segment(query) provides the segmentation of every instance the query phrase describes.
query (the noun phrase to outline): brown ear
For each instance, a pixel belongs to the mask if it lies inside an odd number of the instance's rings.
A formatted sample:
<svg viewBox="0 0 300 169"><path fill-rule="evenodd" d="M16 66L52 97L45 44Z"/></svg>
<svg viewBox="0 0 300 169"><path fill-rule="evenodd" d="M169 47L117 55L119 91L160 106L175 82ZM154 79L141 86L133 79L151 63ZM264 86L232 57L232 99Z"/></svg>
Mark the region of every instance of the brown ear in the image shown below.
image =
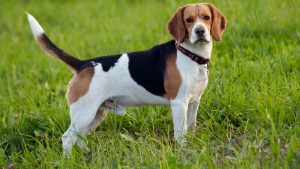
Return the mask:
<svg viewBox="0 0 300 169"><path fill-rule="evenodd" d="M226 27L227 21L226 17L213 5L212 4L208 4L209 7L211 11L213 18L211 30L211 34L213 38L217 41L220 41L222 39L222 35Z"/></svg>
<svg viewBox="0 0 300 169"><path fill-rule="evenodd" d="M177 9L176 13L174 15L170 20L168 23L167 28L169 32L174 38L177 42L181 42L185 39L186 35L186 32L183 19L183 12L185 7L180 7L182 8Z"/></svg>

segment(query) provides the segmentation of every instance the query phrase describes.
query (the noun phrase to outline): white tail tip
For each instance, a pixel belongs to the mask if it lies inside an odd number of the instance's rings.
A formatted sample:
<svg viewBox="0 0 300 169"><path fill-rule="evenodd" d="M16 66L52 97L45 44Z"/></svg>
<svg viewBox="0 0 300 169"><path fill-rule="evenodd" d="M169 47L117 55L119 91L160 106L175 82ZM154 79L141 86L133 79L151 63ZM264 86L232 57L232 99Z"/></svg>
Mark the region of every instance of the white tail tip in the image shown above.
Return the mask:
<svg viewBox="0 0 300 169"><path fill-rule="evenodd" d="M28 13L26 13L27 15L30 26L31 29L34 36L36 37L44 33L44 31L40 24L38 22L33 16Z"/></svg>

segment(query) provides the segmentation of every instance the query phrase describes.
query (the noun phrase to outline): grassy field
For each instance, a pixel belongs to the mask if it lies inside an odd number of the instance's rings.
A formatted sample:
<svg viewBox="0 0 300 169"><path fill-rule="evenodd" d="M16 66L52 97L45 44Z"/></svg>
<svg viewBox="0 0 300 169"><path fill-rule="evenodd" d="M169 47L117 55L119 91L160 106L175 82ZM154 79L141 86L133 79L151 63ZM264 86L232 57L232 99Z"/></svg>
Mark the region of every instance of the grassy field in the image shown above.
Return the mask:
<svg viewBox="0 0 300 169"><path fill-rule="evenodd" d="M169 108L149 106L127 109L128 113L124 116L109 115L106 119L86 140L92 151L92 158L85 156L76 146L68 159L62 159L61 136L68 127L70 122L67 103L65 98L66 88L72 74L65 65L43 53L33 40L26 18L25 11L35 16L44 28L51 39L62 48L81 59L98 56L146 49L171 39L166 30L166 23L177 8L189 2L168 0L160 1L140 1L136 0L120 1L116 0L102 1L7 1L1 0L0 15L0 168L7 168L211 168L300 168L300 162L300 0L249 0L245 1L233 0L220 0L212 1L228 18L228 27L224 34L223 41L214 45L208 88L203 95L197 119L197 129L195 133L187 135L188 145L182 148L178 147L173 140L173 127Z"/></svg>

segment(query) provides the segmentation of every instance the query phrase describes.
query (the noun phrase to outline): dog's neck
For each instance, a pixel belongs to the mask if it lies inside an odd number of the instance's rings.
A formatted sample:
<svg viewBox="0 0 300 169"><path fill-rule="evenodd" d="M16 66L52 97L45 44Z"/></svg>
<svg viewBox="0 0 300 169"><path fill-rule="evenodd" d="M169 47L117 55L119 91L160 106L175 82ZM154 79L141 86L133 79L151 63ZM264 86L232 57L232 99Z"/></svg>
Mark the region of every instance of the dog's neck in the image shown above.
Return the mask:
<svg viewBox="0 0 300 169"><path fill-rule="evenodd" d="M187 40L186 40L180 44L183 47L193 53L208 59L212 58L211 57L211 53L213 46L212 41L208 42L210 43L205 43L205 44L201 42L198 42L194 44L191 43Z"/></svg>

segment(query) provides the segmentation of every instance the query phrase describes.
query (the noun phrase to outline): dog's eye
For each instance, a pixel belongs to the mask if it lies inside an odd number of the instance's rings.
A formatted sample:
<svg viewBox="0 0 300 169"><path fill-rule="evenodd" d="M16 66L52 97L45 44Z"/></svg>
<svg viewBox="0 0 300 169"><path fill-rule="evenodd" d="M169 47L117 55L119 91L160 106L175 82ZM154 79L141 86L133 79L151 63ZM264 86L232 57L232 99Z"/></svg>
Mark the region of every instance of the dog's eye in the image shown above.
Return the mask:
<svg viewBox="0 0 300 169"><path fill-rule="evenodd" d="M187 18L186 21L188 23L193 23L194 20L191 18Z"/></svg>
<svg viewBox="0 0 300 169"><path fill-rule="evenodd" d="M207 21L211 19L210 18L209 16L204 16L203 19Z"/></svg>

